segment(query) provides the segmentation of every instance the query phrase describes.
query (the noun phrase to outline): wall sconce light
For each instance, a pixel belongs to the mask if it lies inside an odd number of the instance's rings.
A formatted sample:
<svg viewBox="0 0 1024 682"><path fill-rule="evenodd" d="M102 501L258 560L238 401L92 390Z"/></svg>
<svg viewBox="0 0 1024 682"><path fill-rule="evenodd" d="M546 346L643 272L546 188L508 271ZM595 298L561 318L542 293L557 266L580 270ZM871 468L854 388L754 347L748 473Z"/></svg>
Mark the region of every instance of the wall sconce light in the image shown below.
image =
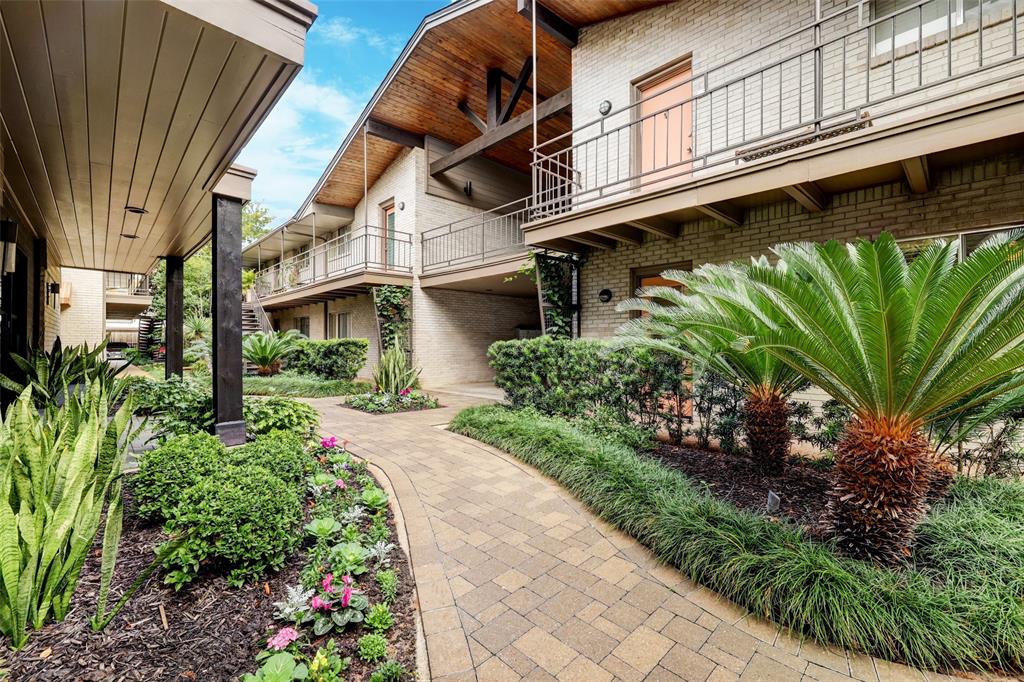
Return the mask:
<svg viewBox="0 0 1024 682"><path fill-rule="evenodd" d="M467 181L464 186L463 189L464 194L468 197L472 196L472 181Z"/></svg>
<svg viewBox="0 0 1024 682"><path fill-rule="evenodd" d="M59 303L60 284L56 282L48 282L46 285L47 305L49 305L51 295L53 296L54 304Z"/></svg>
<svg viewBox="0 0 1024 682"><path fill-rule="evenodd" d="M2 244L2 260L0 260L0 274L6 274L15 272L16 259L18 227L17 223L11 220L2 220L0 223L0 244Z"/></svg>
<svg viewBox="0 0 1024 682"><path fill-rule="evenodd" d="M397 206L399 211L404 211L405 205L405 203L403 202L398 202Z"/></svg>
<svg viewBox="0 0 1024 682"><path fill-rule="evenodd" d="M609 114L612 108L612 103L606 99L601 102L599 106L599 111L602 116L605 116Z"/></svg>
<svg viewBox="0 0 1024 682"><path fill-rule="evenodd" d="M607 303L611 301L613 297L613 292L609 289L606 288L599 291L598 297L599 301L603 303Z"/></svg>

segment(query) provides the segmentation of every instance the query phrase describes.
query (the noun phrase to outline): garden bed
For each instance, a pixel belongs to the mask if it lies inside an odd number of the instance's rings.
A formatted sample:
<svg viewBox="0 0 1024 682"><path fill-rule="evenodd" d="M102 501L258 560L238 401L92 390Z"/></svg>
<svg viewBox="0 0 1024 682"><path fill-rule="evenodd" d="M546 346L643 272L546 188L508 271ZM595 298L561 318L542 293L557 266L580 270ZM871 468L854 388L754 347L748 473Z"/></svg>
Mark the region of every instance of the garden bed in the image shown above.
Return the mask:
<svg viewBox="0 0 1024 682"><path fill-rule="evenodd" d="M364 413L380 415L424 411L443 407L436 398L419 391L411 391L395 394L378 391L351 396L340 405Z"/></svg>
<svg viewBox="0 0 1024 682"><path fill-rule="evenodd" d="M99 576L99 542L87 560L67 619L32 633L26 648L5 654L11 680L35 681L184 680L227 682L257 668L256 656L265 649L266 636L281 624L274 621L274 603L285 598L286 587L297 583L306 557L306 548L298 549L281 570L240 588L229 587L223 575L207 575L178 591L162 584L162 572L154 573L103 632L94 632L88 623L95 610ZM387 511L392 541L398 548L392 553L391 567L398 575L398 594L390 608L395 622L387 634L390 656L410 670L415 670L415 607L412 597L414 583L407 558L398 543L393 515ZM135 514L130 492L126 492L125 524L110 597L113 603L153 559L153 548L168 538L157 524L145 523ZM340 656L352 658L343 680L366 680L379 664L363 662L355 652L361 631L353 628L309 641L313 649L331 639L336 640ZM382 600L377 582L365 579L359 586L372 605Z"/></svg>

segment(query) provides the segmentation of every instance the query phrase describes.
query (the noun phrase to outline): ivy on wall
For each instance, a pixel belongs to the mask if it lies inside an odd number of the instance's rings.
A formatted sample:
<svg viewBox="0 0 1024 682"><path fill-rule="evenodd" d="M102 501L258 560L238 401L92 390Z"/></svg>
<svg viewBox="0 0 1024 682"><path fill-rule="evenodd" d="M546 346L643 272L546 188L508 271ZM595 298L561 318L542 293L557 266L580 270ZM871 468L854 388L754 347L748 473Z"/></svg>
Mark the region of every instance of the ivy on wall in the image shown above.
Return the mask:
<svg viewBox="0 0 1024 682"><path fill-rule="evenodd" d="M535 272L541 293L541 308L545 333L555 339L569 339L575 336L575 323L579 315L578 292L579 259L573 256L558 256L534 253Z"/></svg>
<svg viewBox="0 0 1024 682"><path fill-rule="evenodd" d="M411 332L411 287L388 285L374 287L373 295L380 336L381 347L382 352L391 348L396 339L407 353L410 349Z"/></svg>

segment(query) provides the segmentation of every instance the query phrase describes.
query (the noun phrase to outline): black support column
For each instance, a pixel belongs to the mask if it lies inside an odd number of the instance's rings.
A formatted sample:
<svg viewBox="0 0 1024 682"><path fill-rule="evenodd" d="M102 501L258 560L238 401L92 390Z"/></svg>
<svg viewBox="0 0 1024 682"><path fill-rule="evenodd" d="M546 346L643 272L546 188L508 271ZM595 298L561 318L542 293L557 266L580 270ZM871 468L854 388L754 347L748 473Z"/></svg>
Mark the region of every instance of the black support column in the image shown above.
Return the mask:
<svg viewBox="0 0 1024 682"><path fill-rule="evenodd" d="M165 336L166 340L165 351L165 378L176 376L181 377L183 373L183 277L184 258L177 256L167 256L165 260L166 277L165 298Z"/></svg>
<svg viewBox="0 0 1024 682"><path fill-rule="evenodd" d="M242 414L242 304L241 277L241 222L242 200L214 194L212 215L213 279L213 368L214 432L226 445L236 445L246 442L246 429Z"/></svg>

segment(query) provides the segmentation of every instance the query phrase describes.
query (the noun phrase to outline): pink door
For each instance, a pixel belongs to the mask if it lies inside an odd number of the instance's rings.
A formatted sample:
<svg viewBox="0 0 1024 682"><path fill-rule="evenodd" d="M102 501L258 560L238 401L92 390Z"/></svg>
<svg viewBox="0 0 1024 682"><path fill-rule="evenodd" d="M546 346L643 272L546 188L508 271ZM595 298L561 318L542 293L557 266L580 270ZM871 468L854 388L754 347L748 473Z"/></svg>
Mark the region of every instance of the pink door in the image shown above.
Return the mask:
<svg viewBox="0 0 1024 682"><path fill-rule="evenodd" d="M687 64L645 82L637 87L640 100L638 111L640 122L638 128L639 164L638 173L639 177L638 185L644 189L667 186L680 182L688 177L692 168L692 138L691 67ZM670 183L666 178L673 178Z"/></svg>

